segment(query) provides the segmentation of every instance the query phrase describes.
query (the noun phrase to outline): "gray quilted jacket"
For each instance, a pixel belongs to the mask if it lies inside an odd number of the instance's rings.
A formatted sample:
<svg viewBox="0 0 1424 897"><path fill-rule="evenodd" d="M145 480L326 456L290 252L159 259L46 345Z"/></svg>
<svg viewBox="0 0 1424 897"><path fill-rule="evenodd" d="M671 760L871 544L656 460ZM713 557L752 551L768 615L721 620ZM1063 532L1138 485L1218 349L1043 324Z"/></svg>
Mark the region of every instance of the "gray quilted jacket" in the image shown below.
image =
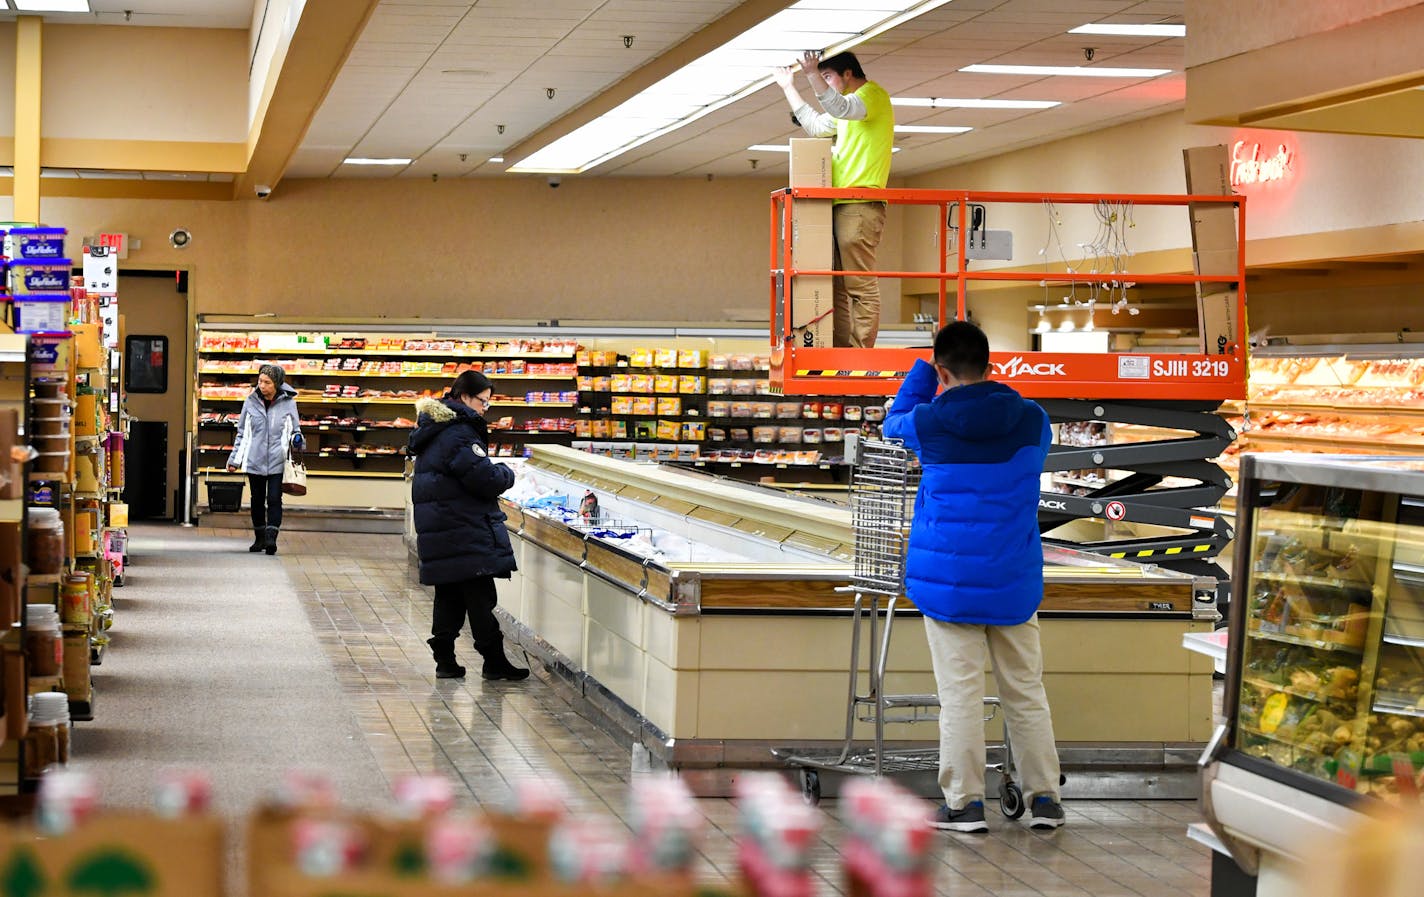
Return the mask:
<svg viewBox="0 0 1424 897"><path fill-rule="evenodd" d="M295 437L300 437L300 420L296 399L296 390L284 383L269 407L255 387L244 403L237 426L235 445L227 464L249 474L271 475L282 473L288 449Z"/></svg>

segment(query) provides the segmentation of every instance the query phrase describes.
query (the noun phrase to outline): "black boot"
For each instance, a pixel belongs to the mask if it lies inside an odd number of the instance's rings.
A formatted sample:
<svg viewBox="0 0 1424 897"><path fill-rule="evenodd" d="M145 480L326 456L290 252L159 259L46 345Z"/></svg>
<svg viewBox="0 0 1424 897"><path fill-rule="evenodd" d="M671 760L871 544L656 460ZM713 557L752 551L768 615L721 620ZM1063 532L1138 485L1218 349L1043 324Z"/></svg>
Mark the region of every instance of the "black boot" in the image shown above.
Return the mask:
<svg viewBox="0 0 1424 897"><path fill-rule="evenodd" d="M266 545L266 527L254 527L254 542L249 546L248 551L254 553L263 551Z"/></svg>
<svg viewBox="0 0 1424 897"><path fill-rule="evenodd" d="M531 673L528 669L516 667L506 658L502 643L489 647L476 646L484 660L482 671L482 678L488 680L504 680L517 681L527 679Z"/></svg>
<svg viewBox="0 0 1424 897"><path fill-rule="evenodd" d="M279 527L269 526L265 528L265 541L264 550L268 556L277 554L277 546L279 531Z"/></svg>
<svg viewBox="0 0 1424 897"><path fill-rule="evenodd" d="M466 671L456 660L453 643L430 638L427 642L431 649L436 663L436 679L464 678Z"/></svg>

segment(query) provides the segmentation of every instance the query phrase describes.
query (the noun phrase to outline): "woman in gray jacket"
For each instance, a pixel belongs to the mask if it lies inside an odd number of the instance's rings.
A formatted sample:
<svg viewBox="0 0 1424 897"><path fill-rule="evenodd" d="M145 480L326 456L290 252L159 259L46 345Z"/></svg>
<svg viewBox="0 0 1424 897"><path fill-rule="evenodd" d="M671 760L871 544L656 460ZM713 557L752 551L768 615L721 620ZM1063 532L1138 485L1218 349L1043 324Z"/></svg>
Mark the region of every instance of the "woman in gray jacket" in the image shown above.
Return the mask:
<svg viewBox="0 0 1424 897"><path fill-rule="evenodd" d="M291 448L302 449L304 445L296 399L296 390L285 383L285 374L280 366L269 364L260 366L257 385L244 403L238 423L234 448L227 463L227 470L246 472L251 489L251 515L255 538L248 551L275 555L282 516L282 478L285 461Z"/></svg>

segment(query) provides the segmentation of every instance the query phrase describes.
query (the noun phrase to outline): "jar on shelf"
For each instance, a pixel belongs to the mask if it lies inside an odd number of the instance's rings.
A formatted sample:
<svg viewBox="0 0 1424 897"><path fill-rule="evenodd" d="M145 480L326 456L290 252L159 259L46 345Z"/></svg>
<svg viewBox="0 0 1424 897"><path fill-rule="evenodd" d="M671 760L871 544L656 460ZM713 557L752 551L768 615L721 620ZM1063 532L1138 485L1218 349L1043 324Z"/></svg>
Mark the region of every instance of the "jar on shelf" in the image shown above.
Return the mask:
<svg viewBox="0 0 1424 897"><path fill-rule="evenodd" d="M38 575L56 575L63 570L65 558L65 536L63 520L58 510L51 508L30 508L27 512L28 548L27 554L30 571Z"/></svg>
<svg viewBox="0 0 1424 897"><path fill-rule="evenodd" d="M92 595L91 573L79 572L66 576L61 592L61 619L66 624L88 625L91 621L92 609L91 603Z"/></svg>
<svg viewBox="0 0 1424 897"><path fill-rule="evenodd" d="M57 676L62 668L62 656L63 646L60 629L60 620L57 608L47 604L27 604L26 609L26 623L25 648L32 676Z"/></svg>

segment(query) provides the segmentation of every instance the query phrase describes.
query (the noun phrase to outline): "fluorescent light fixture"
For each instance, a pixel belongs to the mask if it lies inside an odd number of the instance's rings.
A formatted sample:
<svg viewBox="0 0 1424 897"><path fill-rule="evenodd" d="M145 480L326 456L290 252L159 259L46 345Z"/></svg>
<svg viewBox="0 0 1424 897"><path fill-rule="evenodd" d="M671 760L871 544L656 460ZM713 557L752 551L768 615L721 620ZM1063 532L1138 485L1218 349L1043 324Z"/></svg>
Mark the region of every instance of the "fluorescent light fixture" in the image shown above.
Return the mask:
<svg viewBox="0 0 1424 897"><path fill-rule="evenodd" d="M747 146L747 150L753 151L776 152L783 153L789 153L790 149L789 144L759 144ZM897 153L901 151L901 147L892 147L892 154Z"/></svg>
<svg viewBox="0 0 1424 897"><path fill-rule="evenodd" d="M1064 66L974 64L962 68L958 71L965 73L1043 76L1142 78L1151 78L1170 73L1172 69L1128 68Z"/></svg>
<svg viewBox="0 0 1424 897"><path fill-rule="evenodd" d="M973 130L973 127L957 126L904 125L895 125L893 130L897 133L947 134L959 134Z"/></svg>
<svg viewBox="0 0 1424 897"><path fill-rule="evenodd" d="M753 94L772 83L771 67L792 64L807 48L823 47L826 57L846 50L945 4L951 0L799 0L609 111L517 161L509 172L577 173L586 171Z"/></svg>
<svg viewBox="0 0 1424 897"><path fill-rule="evenodd" d="M1185 37L1186 29L1185 24L1122 24L1090 23L1070 29L1067 33L1076 34L1089 34L1129 36Z"/></svg>
<svg viewBox="0 0 1424 897"><path fill-rule="evenodd" d="M69 12L86 13L90 12L89 0L13 0L13 6L17 11L26 12Z"/></svg>
<svg viewBox="0 0 1424 897"><path fill-rule="evenodd" d="M378 166L400 166L409 165L413 160L409 158L376 158L352 157L344 160L343 164L355 165Z"/></svg>
<svg viewBox="0 0 1424 897"><path fill-rule="evenodd" d="M1014 100L934 98L928 97L891 97L891 105L913 107L936 108L1005 109L1045 109L1061 105L1061 101Z"/></svg>
<svg viewBox="0 0 1424 897"><path fill-rule="evenodd" d="M501 156L492 156L487 160L491 163L503 163L505 159Z"/></svg>

